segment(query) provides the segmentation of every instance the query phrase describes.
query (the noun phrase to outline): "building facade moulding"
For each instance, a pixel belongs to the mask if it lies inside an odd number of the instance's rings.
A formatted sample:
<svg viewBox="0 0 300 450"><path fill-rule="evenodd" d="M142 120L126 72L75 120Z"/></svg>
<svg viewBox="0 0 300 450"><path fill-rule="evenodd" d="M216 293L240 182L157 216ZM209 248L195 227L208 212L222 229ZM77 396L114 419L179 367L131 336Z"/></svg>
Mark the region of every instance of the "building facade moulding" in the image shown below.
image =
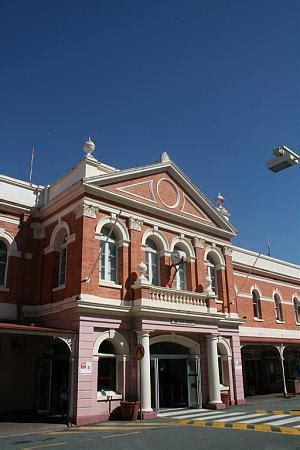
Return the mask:
<svg viewBox="0 0 300 450"><path fill-rule="evenodd" d="M102 235L101 231L102 229L105 225L109 225L114 226L114 231L117 237L119 245L129 244L130 240L127 228L124 225L120 220L116 222L115 217L115 215L110 215L112 216L107 216L100 219L96 226L95 237L97 239L101 239Z"/></svg>
<svg viewBox="0 0 300 450"><path fill-rule="evenodd" d="M204 248L205 244L205 239L200 237L195 237L197 236L193 237L192 241L194 248Z"/></svg>
<svg viewBox="0 0 300 450"><path fill-rule="evenodd" d="M208 246L205 251L204 258L206 261L207 259L208 254L211 254L213 257L216 265L220 267L217 268L220 268L225 267L225 262L224 257L221 251L218 247L214 246Z"/></svg>
<svg viewBox="0 0 300 450"><path fill-rule="evenodd" d="M169 334L164 334L150 338L150 346L153 344L157 343L166 342L175 343L183 346L189 349L191 355L199 355L200 357L200 344L189 338L188 337L173 333Z"/></svg>
<svg viewBox="0 0 300 450"><path fill-rule="evenodd" d="M96 218L96 215L99 210L100 209L96 206L85 202L76 207L74 210L75 215L76 219L78 219L83 216L86 217L92 218Z"/></svg>
<svg viewBox="0 0 300 450"><path fill-rule="evenodd" d="M185 238L180 236L173 239L172 244L171 242L170 250L173 251L176 245L177 245L183 248L186 253L186 256L195 259L196 257L193 246L191 244L188 239Z"/></svg>
<svg viewBox="0 0 300 450"><path fill-rule="evenodd" d="M131 230L142 231L143 221L140 219L135 218L133 217L129 217L129 229Z"/></svg>
<svg viewBox="0 0 300 450"><path fill-rule="evenodd" d="M224 246L224 255L227 256L232 257L233 252L232 248L228 246Z"/></svg>
<svg viewBox="0 0 300 450"><path fill-rule="evenodd" d="M38 222L34 222L30 225L33 230L33 235L34 239L42 239L45 237L44 228L43 224Z"/></svg>
<svg viewBox="0 0 300 450"><path fill-rule="evenodd" d="M1 226L0 231L0 239L5 240L8 245L8 256L21 257L21 253L22 252L18 251L16 242L14 239L14 237L3 228Z"/></svg>
<svg viewBox="0 0 300 450"><path fill-rule="evenodd" d="M153 240L157 246L159 251L162 252L162 255L169 254L170 250L168 242L163 234L159 231L153 228L153 229L148 230L143 234L142 241L142 247L146 248L146 242L148 238L154 239Z"/></svg>
<svg viewBox="0 0 300 450"><path fill-rule="evenodd" d="M93 355L95 356L99 355L99 348L103 341L107 340L107 339L112 341L112 340L118 355L124 355L128 358L130 354L129 346L126 340L120 333L113 329L110 329L106 331L99 334L94 343L93 350Z"/></svg>

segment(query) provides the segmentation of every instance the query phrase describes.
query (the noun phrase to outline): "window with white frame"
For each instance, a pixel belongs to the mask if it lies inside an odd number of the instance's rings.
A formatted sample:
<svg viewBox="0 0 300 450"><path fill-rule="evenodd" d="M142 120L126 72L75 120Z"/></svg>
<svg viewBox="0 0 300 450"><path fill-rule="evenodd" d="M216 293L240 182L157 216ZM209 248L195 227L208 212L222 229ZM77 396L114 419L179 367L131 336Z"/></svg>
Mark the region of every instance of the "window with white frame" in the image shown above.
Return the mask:
<svg viewBox="0 0 300 450"><path fill-rule="evenodd" d="M184 261L186 257L186 253L183 251L177 246L176 245L173 249L179 251L182 257L182 262L174 267L176 270L174 282L174 286L176 290L185 290L187 289L186 270L186 265Z"/></svg>
<svg viewBox="0 0 300 450"><path fill-rule="evenodd" d="M64 239L62 243L60 248L59 259L59 267L58 282L58 286L60 286L65 285L66 279L66 273L67 253L67 246L66 239Z"/></svg>
<svg viewBox="0 0 300 450"><path fill-rule="evenodd" d="M117 382L117 362L116 351L114 346L110 340L106 339L100 345L98 351L99 356L98 363L98 372L97 391L104 393L107 391L111 391L116 392Z"/></svg>
<svg viewBox="0 0 300 450"><path fill-rule="evenodd" d="M106 281L113 282L117 283L117 239L115 234L109 225L105 225L102 229L101 232L102 235L100 245L100 279Z"/></svg>
<svg viewBox="0 0 300 450"><path fill-rule="evenodd" d="M8 250L7 252L7 247L3 241L0 241L0 286L2 286L2 288L5 284L5 280L7 261L7 256Z"/></svg>
<svg viewBox="0 0 300 450"><path fill-rule="evenodd" d="M158 250L156 245L152 240L148 238L146 241L146 263L148 270L148 279L151 284L158 286L160 285L160 270L159 255Z"/></svg>
<svg viewBox="0 0 300 450"><path fill-rule="evenodd" d="M296 323L299 323L300 317L300 304L298 298L294 298L293 302L294 306L294 310L295 318Z"/></svg>
<svg viewBox="0 0 300 450"><path fill-rule="evenodd" d="M207 256L207 266L208 274L211 279L212 284L211 287L212 291L217 295L218 294L218 290L217 273L216 266L215 262L213 258L209 253Z"/></svg>
<svg viewBox="0 0 300 450"><path fill-rule="evenodd" d="M283 320L282 311L281 302L280 298L278 294L275 294L274 297L274 303L275 313L275 317L277 321L281 321Z"/></svg>
<svg viewBox="0 0 300 450"><path fill-rule="evenodd" d="M63 287L66 282L67 258L67 244L68 232L65 227L60 228L55 236L54 243L54 249L56 253L54 276L53 283L54 287Z"/></svg>
<svg viewBox="0 0 300 450"><path fill-rule="evenodd" d="M257 290L253 290L252 295L252 301L254 318L261 319L261 303L259 294Z"/></svg>

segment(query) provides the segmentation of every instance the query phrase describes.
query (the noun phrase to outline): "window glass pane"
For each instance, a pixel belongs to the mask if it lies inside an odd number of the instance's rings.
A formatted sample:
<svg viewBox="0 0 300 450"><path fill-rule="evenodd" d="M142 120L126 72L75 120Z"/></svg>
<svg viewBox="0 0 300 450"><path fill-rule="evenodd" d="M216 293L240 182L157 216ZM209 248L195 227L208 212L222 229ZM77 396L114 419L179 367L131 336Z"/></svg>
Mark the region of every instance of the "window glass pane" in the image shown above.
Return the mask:
<svg viewBox="0 0 300 450"><path fill-rule="evenodd" d="M5 276L5 264L1 263L0 266L0 286L4 286Z"/></svg>
<svg viewBox="0 0 300 450"><path fill-rule="evenodd" d="M117 246L115 240L115 235L113 232L106 243L106 241L101 241L100 246L100 278L103 280L117 282ZM108 235L110 231L110 227L103 227L101 231L103 235Z"/></svg>
<svg viewBox="0 0 300 450"><path fill-rule="evenodd" d="M109 390L116 391L116 358L104 358L100 357L98 363L98 378L97 389L98 391L105 390Z"/></svg>
<svg viewBox="0 0 300 450"><path fill-rule="evenodd" d="M66 248L63 248L60 253L60 258L59 277L59 285L61 285L65 284L66 265Z"/></svg>
<svg viewBox="0 0 300 450"><path fill-rule="evenodd" d="M4 263L5 265L7 258L7 248L5 244L1 241L0 242L0 263Z"/></svg>
<svg viewBox="0 0 300 450"><path fill-rule="evenodd" d="M115 354L116 352L114 347L112 343L107 339L100 344L98 351L98 353L109 354Z"/></svg>

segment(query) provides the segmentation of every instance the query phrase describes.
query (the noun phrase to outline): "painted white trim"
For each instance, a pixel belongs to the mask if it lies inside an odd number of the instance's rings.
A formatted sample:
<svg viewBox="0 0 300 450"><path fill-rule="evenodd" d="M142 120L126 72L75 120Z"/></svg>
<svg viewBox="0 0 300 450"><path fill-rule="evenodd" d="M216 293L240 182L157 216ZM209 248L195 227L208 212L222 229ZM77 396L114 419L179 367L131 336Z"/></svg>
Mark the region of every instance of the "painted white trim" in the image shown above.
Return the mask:
<svg viewBox="0 0 300 450"><path fill-rule="evenodd" d="M159 179L156 186L156 192L159 199L164 206L168 208L173 209L177 207L179 205L181 197L180 194L178 187L171 179L167 178L164 177L164 178ZM162 182L165 182L169 184L174 188L176 196L176 200L174 204L172 205L170 205L166 203L163 201L159 192L159 187Z"/></svg>
<svg viewBox="0 0 300 450"><path fill-rule="evenodd" d="M100 237L102 228L106 225L111 225L115 224L114 231L117 237L118 242L119 241L121 240L128 243L130 242L130 239L127 228L124 226L122 222L115 222L115 218L111 216L107 216L100 219L97 224L96 229L95 235Z"/></svg>
<svg viewBox="0 0 300 450"><path fill-rule="evenodd" d="M130 195L149 201L157 204L157 202L154 195L153 188L153 180L146 180L146 181L134 183L129 185L118 187L116 187L116 191L117 190L124 192L128 195ZM149 192L150 198L145 197L132 192L129 192L128 189L133 187L138 186L144 185L147 184L149 188Z"/></svg>
<svg viewBox="0 0 300 450"><path fill-rule="evenodd" d="M221 336L218 336L218 340L217 345L220 345L224 347L226 351L226 356L231 357L232 357L232 350L228 341ZM221 356L225 356L223 355L221 354Z"/></svg>
<svg viewBox="0 0 300 450"><path fill-rule="evenodd" d="M117 289L121 289L123 285L119 284L105 280L100 279L99 282L99 286L112 288Z"/></svg>
<svg viewBox="0 0 300 450"><path fill-rule="evenodd" d="M228 242L217 238L213 238L209 235L202 233L199 235L196 234L189 229L179 228L176 226L172 226L164 222L159 221L152 218L148 216L134 215L130 212L122 211L121 217L126 218L133 217L144 222L145 224L178 234L183 234L187 237L193 238L194 237L198 237L208 243L214 243L220 246L228 246ZM98 207L104 212L114 213L118 213L119 209L100 202L95 202L94 199L87 197L88 201L94 206Z"/></svg>
<svg viewBox="0 0 300 450"><path fill-rule="evenodd" d="M20 220L18 219L16 219L4 216L0 216L0 221L3 222L1 221L8 223L16 225L19 225L20 224Z"/></svg>
<svg viewBox="0 0 300 450"><path fill-rule="evenodd" d="M184 237L183 237L179 236L181 237L176 237L173 239L171 244L170 247L171 252L172 252L177 244L179 247L183 247L184 251L186 252L186 256L189 257L195 258L196 257L195 254L194 249L191 243Z"/></svg>
<svg viewBox="0 0 300 450"><path fill-rule="evenodd" d="M290 263L280 260L261 254L244 249L236 247L232 247L233 251L232 257L234 266L239 266L251 268L255 261L255 270L257 271L261 270L269 274L275 274L284 276L289 278L300 279L300 266L295 264Z"/></svg>
<svg viewBox="0 0 300 450"><path fill-rule="evenodd" d="M168 242L164 235L159 231L154 229L150 229L146 231L145 232L142 237L142 248L146 249L146 241L148 238L153 239L153 240L157 246L159 252L160 251L169 252L170 250Z"/></svg>
<svg viewBox="0 0 300 450"><path fill-rule="evenodd" d="M286 339L298 339L300 342L300 334L299 330L290 330L280 329L264 328L250 327L240 326L240 336L243 337L267 338Z"/></svg>
<svg viewBox="0 0 300 450"><path fill-rule="evenodd" d="M178 334L172 333L170 334L165 334L157 336L150 338L150 348L152 344L166 342L175 343L183 346L189 349L191 355L200 355L200 344L189 338Z"/></svg>
<svg viewBox="0 0 300 450"><path fill-rule="evenodd" d="M63 285L60 285L52 289L52 292L55 292L60 290L65 289L66 285L65 284L61 284Z"/></svg>
<svg viewBox="0 0 300 450"><path fill-rule="evenodd" d="M261 276L250 274L249 279L249 280L253 280L268 283L273 285L284 286L293 289L299 289L299 285L291 283L289 283L285 281L280 282L275 280L270 280ZM234 276L240 277L243 278L247 278L248 276L247 274L239 272L240 271L234 270L233 272Z"/></svg>
<svg viewBox="0 0 300 450"><path fill-rule="evenodd" d="M217 266L218 264L225 267L225 262L224 257L222 253L218 247L214 246L207 246L207 247L205 250L204 256L204 260L207 261L207 257L210 253L212 254L212 258L217 260L216 263ZM216 269L218 270L217 267Z"/></svg>
<svg viewBox="0 0 300 450"><path fill-rule="evenodd" d="M60 230L63 229L66 231L68 238L70 235L70 229L68 223L64 221L61 221L57 223L52 232L50 240L49 247L53 249L55 248L55 243L56 237ZM44 250L45 252L45 249Z"/></svg>
<svg viewBox="0 0 300 450"><path fill-rule="evenodd" d="M236 232L230 231L212 224L202 222L202 221L179 215L173 211L162 210L162 209L153 205L140 201L120 195L116 192L111 191L101 187L93 186L86 186L90 188L87 192L87 194L92 192L96 195L109 201L117 202L129 208L138 208L139 210L143 209L143 211L152 214L157 214L168 219L173 219L177 221L177 222L181 222L188 227L192 225L197 229L201 229L201 234L203 234L203 230L210 232L215 235L220 235L224 237L225 240L226 238L230 239L237 234Z"/></svg>
<svg viewBox="0 0 300 450"><path fill-rule="evenodd" d="M112 340L118 355L129 356L130 352L128 344L126 340L120 333L113 329L110 329L100 334L99 334L94 343L93 348L93 356L101 356L101 355L98 351L99 347L103 341L108 340L106 339Z"/></svg>

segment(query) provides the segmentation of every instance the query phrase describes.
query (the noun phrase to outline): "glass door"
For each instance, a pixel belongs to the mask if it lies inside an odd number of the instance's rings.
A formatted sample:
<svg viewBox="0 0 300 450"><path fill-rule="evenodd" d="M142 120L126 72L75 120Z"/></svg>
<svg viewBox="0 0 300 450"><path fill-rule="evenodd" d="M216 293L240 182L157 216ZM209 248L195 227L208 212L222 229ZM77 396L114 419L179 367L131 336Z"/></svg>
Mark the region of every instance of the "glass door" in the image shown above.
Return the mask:
<svg viewBox="0 0 300 450"><path fill-rule="evenodd" d="M202 402L200 386L201 386L200 373L200 362L198 357L193 357L188 359L187 360L187 373L188 395L188 403L189 407L194 408L199 408L202 406Z"/></svg>
<svg viewBox="0 0 300 450"><path fill-rule="evenodd" d="M50 413L51 401L51 395L52 373L52 360L48 359L41 359L39 363L38 382L38 413Z"/></svg>
<svg viewBox="0 0 300 450"><path fill-rule="evenodd" d="M151 405L154 410L157 411L159 410L159 386L158 365L158 358L152 358L150 361L150 367L151 387Z"/></svg>

